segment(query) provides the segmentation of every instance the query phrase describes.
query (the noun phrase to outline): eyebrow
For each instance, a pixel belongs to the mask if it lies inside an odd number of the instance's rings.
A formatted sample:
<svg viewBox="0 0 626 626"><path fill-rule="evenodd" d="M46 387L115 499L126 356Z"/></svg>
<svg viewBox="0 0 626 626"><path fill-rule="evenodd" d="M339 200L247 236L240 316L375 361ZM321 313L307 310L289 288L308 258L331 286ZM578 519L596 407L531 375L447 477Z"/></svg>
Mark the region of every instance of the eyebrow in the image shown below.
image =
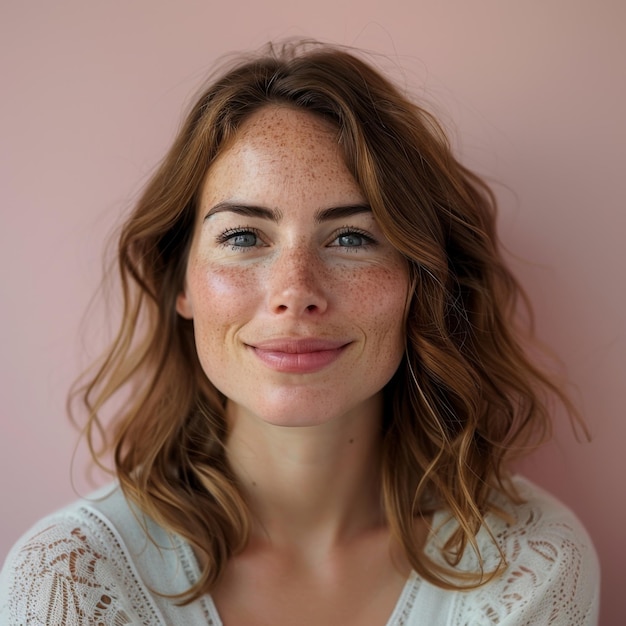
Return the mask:
<svg viewBox="0 0 626 626"><path fill-rule="evenodd" d="M207 213L203 219L206 220L217 213L224 212L232 212L243 216L267 219L277 223L281 220L283 215L281 211L261 206L226 202L220 202L212 207ZM315 215L315 222L320 223L336 219L340 219L363 213L371 213L371 207L366 204L351 204L332 207L318 211Z"/></svg>
<svg viewBox="0 0 626 626"><path fill-rule="evenodd" d="M355 204L353 205L345 205L327 208L316 213L315 218L316 223L320 223L331 220L344 218L363 213L371 213L371 206L364 204Z"/></svg>

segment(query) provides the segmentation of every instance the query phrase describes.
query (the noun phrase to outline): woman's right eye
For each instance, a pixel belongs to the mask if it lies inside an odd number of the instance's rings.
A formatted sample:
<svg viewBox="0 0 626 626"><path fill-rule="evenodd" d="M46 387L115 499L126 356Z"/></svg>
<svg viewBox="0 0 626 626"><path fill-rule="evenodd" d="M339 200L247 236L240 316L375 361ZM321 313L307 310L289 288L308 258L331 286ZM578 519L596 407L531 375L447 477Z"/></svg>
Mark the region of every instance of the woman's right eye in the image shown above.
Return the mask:
<svg viewBox="0 0 626 626"><path fill-rule="evenodd" d="M218 238L218 244L231 246L234 250L235 249L256 247L259 243L259 237L256 231L252 229L229 229L221 234Z"/></svg>

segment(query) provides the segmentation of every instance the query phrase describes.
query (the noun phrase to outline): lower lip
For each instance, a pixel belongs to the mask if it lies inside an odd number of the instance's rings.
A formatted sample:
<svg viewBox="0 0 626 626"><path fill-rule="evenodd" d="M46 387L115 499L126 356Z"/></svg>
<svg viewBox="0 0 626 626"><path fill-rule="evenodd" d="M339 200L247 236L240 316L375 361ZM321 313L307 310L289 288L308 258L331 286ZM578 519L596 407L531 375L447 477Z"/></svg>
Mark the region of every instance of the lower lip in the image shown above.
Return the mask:
<svg viewBox="0 0 626 626"><path fill-rule="evenodd" d="M330 365L339 358L347 346L334 349L300 353L291 353L269 350L265 350L253 347L253 350L259 359L270 368L278 372L291 373L311 373L319 371Z"/></svg>

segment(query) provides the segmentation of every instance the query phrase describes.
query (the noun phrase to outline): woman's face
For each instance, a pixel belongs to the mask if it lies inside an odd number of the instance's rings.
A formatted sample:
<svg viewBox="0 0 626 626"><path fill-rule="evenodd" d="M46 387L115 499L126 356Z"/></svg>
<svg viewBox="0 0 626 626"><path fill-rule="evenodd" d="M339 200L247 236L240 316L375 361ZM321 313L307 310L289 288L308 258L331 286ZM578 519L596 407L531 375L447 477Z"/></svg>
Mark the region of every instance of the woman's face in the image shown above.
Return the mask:
<svg viewBox="0 0 626 626"><path fill-rule="evenodd" d="M407 264L383 235L353 177L346 168L334 129L310 113L272 105L259 110L245 121L232 144L214 162L205 178L187 269L185 286L177 301L178 313L193 320L197 352L206 375L226 397L228 415L251 416L277 425L310 426L380 408L380 392L400 364L404 347L403 318L408 286Z"/></svg>

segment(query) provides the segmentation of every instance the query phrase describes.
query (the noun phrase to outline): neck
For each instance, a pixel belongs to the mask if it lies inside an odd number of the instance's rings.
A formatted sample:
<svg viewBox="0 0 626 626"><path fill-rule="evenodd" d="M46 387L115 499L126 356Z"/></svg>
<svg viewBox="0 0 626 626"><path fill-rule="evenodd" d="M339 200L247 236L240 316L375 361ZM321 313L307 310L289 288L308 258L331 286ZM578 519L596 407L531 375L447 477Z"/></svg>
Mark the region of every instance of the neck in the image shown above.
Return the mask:
<svg viewBox="0 0 626 626"><path fill-rule="evenodd" d="M366 530L381 526L383 518L380 496L380 418L382 412L382 398L378 399L350 415L316 426L290 427L273 425L229 407L228 415L230 430L227 446L227 455L253 515L253 536L278 544L330 546Z"/></svg>

